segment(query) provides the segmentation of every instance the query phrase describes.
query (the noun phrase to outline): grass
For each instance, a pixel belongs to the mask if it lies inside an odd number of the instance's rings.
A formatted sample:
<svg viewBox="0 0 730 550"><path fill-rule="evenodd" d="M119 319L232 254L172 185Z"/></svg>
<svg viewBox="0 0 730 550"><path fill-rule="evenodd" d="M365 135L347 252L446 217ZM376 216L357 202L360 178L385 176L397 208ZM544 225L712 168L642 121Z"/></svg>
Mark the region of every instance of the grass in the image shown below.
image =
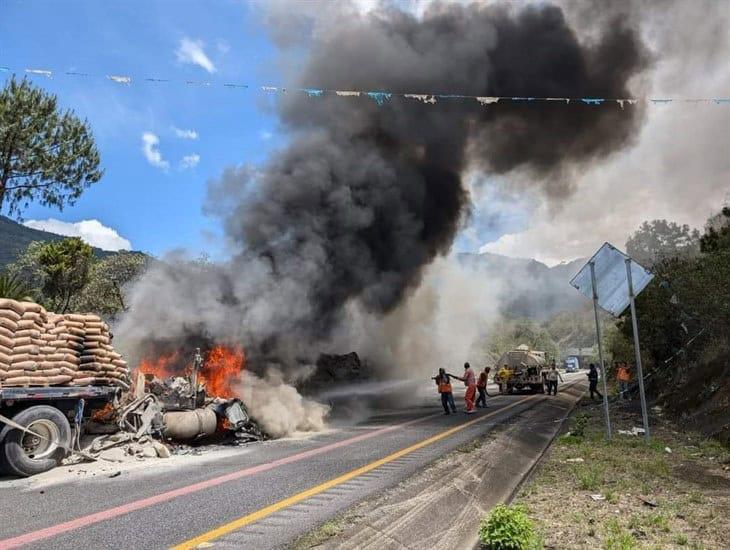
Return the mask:
<svg viewBox="0 0 730 550"><path fill-rule="evenodd" d="M605 481L605 467L600 464L591 464L586 466L581 466L577 469L576 474L578 481L579 488L582 490L591 491L595 491L601 488Z"/></svg>
<svg viewBox="0 0 730 550"><path fill-rule="evenodd" d="M316 529L297 539L291 546L292 550L308 550L321 545L331 538L336 536L343 532L348 523L349 519L344 516L340 516L325 522Z"/></svg>
<svg viewBox="0 0 730 550"><path fill-rule="evenodd" d="M573 433L557 438L555 444L517 500L528 507L537 529L544 534L546 547L566 549L597 548L616 550L639 548L725 548L725 518L730 517L730 472L726 468L730 461L730 449L719 442L703 440L662 418L652 418L652 440L648 446L642 437L616 435L610 443L604 440L602 410L586 406L587 413L582 436ZM641 424L639 414L617 406L611 413L615 431ZM598 492L606 500L593 501L590 496ZM582 458L582 462L570 459Z"/></svg>

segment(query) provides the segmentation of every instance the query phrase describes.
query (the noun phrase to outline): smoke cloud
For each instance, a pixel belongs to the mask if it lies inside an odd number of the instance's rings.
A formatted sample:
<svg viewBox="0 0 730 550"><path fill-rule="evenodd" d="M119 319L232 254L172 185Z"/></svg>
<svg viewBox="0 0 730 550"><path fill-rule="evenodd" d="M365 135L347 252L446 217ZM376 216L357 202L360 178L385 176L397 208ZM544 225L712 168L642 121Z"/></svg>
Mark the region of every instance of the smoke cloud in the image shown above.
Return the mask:
<svg viewBox="0 0 730 550"><path fill-rule="evenodd" d="M289 132L290 144L259 168L231 168L210 185L208 211L221 216L232 248L231 262L217 266L172 262L154 269L135 289L130 312L116 332L127 345L147 339L181 337L194 328L221 340L239 340L263 357L274 356L283 363L300 363L331 343L334 331L356 311L376 319L388 314L394 328L410 314L398 309L421 283L426 266L449 251L456 234L469 215L469 196L462 178L471 168L496 175L517 174L549 198L563 198L572 191L573 173L632 144L645 115L642 108L535 102L501 102L496 106L483 106L472 100L441 100L435 105L394 97L380 106L368 97L346 98L295 93L283 95L278 111L284 128ZM468 94L482 96L627 97L631 80L647 68L650 58L631 19L616 15L606 16L589 37L579 38L560 7L543 4L516 9L479 5L433 5L419 17L388 7L360 15L346 5L328 15L333 23L312 35L306 57L294 78L297 86L349 90L383 90L412 93ZM395 349L389 361L403 356Z"/></svg>

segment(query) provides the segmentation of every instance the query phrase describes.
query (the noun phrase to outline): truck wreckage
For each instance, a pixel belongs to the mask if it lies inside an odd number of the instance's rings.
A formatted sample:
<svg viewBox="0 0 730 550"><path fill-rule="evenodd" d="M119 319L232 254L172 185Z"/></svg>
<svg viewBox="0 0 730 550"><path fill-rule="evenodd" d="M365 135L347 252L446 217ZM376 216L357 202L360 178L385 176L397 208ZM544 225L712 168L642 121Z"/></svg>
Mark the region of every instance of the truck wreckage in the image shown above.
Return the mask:
<svg viewBox="0 0 730 550"><path fill-rule="evenodd" d="M243 351L230 354L237 368L231 373L214 361L205 361L197 348L191 367L181 377L178 371L157 376L140 368L133 374L111 344L113 336L104 322L94 314L55 314L32 302L0 299L0 472L18 476L31 476L51 469L70 456L80 460L117 460L127 455L139 457L168 456L177 448L204 443L222 443L237 444L264 439L268 437L250 417L243 403L228 391L222 393L220 384L243 367ZM81 436L97 435L90 446L82 448ZM200 373L219 375L209 383Z"/></svg>
<svg viewBox="0 0 730 550"><path fill-rule="evenodd" d="M166 458L177 452L181 454L200 444L222 443L236 445L269 438L251 418L241 400L208 395L205 383L198 376L203 360L197 349L190 374L161 379L151 374L138 372L129 392L109 387L63 388L59 387L29 388L0 388L0 411L7 409L17 411L11 419L0 414L0 421L6 423L2 463L7 473L23 476L29 476L51 469L68 456L77 461L103 460L120 463L126 458ZM82 448L80 438L81 433L96 435L91 444ZM24 421L29 414L37 419L28 423Z"/></svg>

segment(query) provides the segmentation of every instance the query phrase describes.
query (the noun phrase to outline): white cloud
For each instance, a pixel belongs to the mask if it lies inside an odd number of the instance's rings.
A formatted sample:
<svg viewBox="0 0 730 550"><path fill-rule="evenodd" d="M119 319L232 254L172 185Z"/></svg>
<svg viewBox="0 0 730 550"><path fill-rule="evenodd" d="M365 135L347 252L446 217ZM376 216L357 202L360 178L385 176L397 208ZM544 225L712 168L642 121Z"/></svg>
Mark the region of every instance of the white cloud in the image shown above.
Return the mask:
<svg viewBox="0 0 730 550"><path fill-rule="evenodd" d="M119 235L117 231L112 228L105 226L96 219L84 220L77 222L67 222L51 218L44 220L29 220L24 223L28 227L70 237L80 237L83 241L92 246L111 251L126 250L131 250L132 246L130 241Z"/></svg>
<svg viewBox="0 0 730 550"><path fill-rule="evenodd" d="M180 169L184 170L189 169L196 167L199 163L200 159L200 155L196 154L197 153L193 153L183 157L180 162Z"/></svg>
<svg viewBox="0 0 730 550"><path fill-rule="evenodd" d="M211 73L216 72L216 67L204 51L204 43L200 40L193 40L186 37L181 40L175 53L178 61L182 63L186 63L196 65Z"/></svg>
<svg viewBox="0 0 730 550"><path fill-rule="evenodd" d="M194 140L198 139L199 135L197 131L192 129L181 129L173 126L173 130L176 136L181 139L187 139Z"/></svg>
<svg viewBox="0 0 730 550"><path fill-rule="evenodd" d="M261 131L259 135L261 140L267 141L269 140L273 137L273 133L269 131Z"/></svg>
<svg viewBox="0 0 730 550"><path fill-rule="evenodd" d="M158 147L159 145L159 137L151 132L145 132L142 136L143 145L142 150L146 159L151 165L166 171L169 169L169 162L163 159Z"/></svg>

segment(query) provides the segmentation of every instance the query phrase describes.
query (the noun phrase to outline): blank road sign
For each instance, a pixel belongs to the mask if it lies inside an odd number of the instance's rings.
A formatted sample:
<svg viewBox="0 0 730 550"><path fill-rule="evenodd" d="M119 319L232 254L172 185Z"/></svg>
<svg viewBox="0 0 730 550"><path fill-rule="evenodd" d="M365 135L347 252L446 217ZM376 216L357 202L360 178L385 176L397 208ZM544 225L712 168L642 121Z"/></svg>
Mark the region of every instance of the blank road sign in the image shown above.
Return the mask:
<svg viewBox="0 0 730 550"><path fill-rule="evenodd" d="M605 243L571 280L570 284L587 297L593 300L593 294L590 265L592 261L594 265L599 306L617 318L630 304L626 265L626 261L629 257L609 243ZM631 271L634 296L638 295L648 284L653 278L653 274L631 259Z"/></svg>

